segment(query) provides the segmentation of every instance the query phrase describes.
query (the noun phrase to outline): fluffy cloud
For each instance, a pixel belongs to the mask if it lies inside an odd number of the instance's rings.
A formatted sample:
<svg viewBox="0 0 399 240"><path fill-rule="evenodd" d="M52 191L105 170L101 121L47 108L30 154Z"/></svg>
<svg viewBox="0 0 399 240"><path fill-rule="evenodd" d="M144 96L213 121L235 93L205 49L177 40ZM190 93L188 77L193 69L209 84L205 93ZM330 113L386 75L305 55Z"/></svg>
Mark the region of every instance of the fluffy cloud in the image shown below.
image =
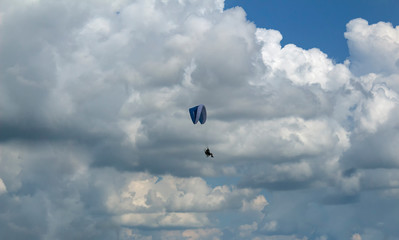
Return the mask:
<svg viewBox="0 0 399 240"><path fill-rule="evenodd" d="M399 46L398 42L399 34L399 26L393 27L391 23L380 22L376 24L369 25L367 21L363 19L356 19L351 21L347 25L347 31L344 36L348 39L348 44L350 52L350 58L352 66L352 72L358 75L365 75L370 73L381 74L398 74L399 70Z"/></svg>
<svg viewBox="0 0 399 240"><path fill-rule="evenodd" d="M360 235L360 234L357 233L352 236L352 240L361 240L362 239Z"/></svg>
<svg viewBox="0 0 399 240"><path fill-rule="evenodd" d="M212 222L206 215L206 213L232 209L247 211L251 210L262 211L267 204L266 200L262 195L257 196L255 191L248 189L231 189L227 186L218 186L214 188L210 188L202 178L194 178L184 179L167 176L161 178L145 175L138 178L139 179L130 180L125 187L115 192L109 193L106 202L107 210L115 214L115 219L123 225L128 226L163 227L203 227L210 226Z"/></svg>
<svg viewBox="0 0 399 240"><path fill-rule="evenodd" d="M7 189L2 179L0 179L0 194L2 194L8 191L7 190Z"/></svg>
<svg viewBox="0 0 399 240"><path fill-rule="evenodd" d="M346 35L351 56L343 63L336 63L318 49L306 50L292 44L281 46L282 35L276 30L260 29L246 19L242 8L223 10L223 1L90 1L43 1L3 1L0 5L1 64L0 101L0 205L0 237L10 239L236 239L241 238L266 239L299 239L360 238L387 239L399 233L392 221L399 211L395 202L398 197L398 108L399 45L398 28L388 23L369 24L361 18L348 22ZM208 121L204 126L192 125L187 109L200 102L208 107ZM211 160L204 158L201 149L208 145L216 156ZM383 206L380 210L369 206Z"/></svg>

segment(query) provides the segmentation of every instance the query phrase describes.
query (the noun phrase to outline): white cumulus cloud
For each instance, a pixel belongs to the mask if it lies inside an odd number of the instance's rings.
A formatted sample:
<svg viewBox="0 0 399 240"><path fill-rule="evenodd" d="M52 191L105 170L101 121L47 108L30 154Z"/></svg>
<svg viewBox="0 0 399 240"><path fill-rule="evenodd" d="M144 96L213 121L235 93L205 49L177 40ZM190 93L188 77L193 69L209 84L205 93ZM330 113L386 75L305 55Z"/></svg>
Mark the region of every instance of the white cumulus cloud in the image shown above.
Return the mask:
<svg viewBox="0 0 399 240"><path fill-rule="evenodd" d="M281 45L282 35L278 30L259 28L247 20L245 11L239 7L224 10L224 0L217 0L61 1L1 1L0 6L0 76L0 206L0 239L11 239L199 239L231 239L243 237L251 239L341 239L354 229L359 229L363 239L372 236L390 238L399 234L393 220L398 215L397 200L399 157L398 106L399 46L398 27L384 22L369 24L365 19L354 19L348 23L346 34L350 55L345 63L336 63L319 49L303 49L293 44ZM208 111L207 124L192 125L187 108L204 103ZM202 150L208 146L216 158L205 158Z"/></svg>

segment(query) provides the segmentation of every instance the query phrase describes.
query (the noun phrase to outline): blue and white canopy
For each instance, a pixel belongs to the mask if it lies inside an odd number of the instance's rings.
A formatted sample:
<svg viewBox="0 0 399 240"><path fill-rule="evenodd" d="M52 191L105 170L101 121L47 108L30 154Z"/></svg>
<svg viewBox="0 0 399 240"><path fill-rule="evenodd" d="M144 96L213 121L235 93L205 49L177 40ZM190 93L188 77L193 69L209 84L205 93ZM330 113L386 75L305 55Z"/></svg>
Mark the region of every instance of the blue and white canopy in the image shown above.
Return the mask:
<svg viewBox="0 0 399 240"><path fill-rule="evenodd" d="M206 109L204 105L200 104L200 105L190 108L189 111L193 124L195 124L199 121L202 124L206 123L207 115Z"/></svg>

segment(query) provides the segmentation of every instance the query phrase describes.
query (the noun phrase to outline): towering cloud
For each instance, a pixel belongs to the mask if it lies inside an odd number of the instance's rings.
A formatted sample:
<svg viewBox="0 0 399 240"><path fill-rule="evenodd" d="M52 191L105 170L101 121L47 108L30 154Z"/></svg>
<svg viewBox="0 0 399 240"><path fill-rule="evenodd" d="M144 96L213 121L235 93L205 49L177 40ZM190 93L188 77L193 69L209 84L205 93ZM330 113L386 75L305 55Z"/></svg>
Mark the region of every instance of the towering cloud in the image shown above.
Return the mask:
<svg viewBox="0 0 399 240"><path fill-rule="evenodd" d="M225 10L223 1L204 0L184 1L167 0L111 1L3 1L0 6L0 191L0 239L320 239L392 239L399 234L394 221L399 212L396 202L398 197L398 107L399 41L398 28L388 23L369 24L363 18L349 21L346 34L350 55L345 63L336 63L318 49L305 50L293 44L281 46L282 35L276 30L258 28L247 20L244 10L239 7ZM208 119L206 124L198 126L191 123L187 108L201 103L207 105ZM206 159L201 150L208 145L216 156L213 160Z"/></svg>

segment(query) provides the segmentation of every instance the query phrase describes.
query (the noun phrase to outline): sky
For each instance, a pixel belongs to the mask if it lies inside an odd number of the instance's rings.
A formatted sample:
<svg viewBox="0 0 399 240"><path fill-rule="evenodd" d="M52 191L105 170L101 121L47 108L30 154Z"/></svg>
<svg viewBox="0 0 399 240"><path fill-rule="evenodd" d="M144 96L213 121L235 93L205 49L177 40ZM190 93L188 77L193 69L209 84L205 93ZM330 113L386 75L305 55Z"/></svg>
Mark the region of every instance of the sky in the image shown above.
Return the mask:
<svg viewBox="0 0 399 240"><path fill-rule="evenodd" d="M383 21L392 23L396 27L399 23L399 15L397 14L399 7L399 2L395 0L384 0L380 1L368 0L325 0L321 1L317 0L298 1L286 0L228 0L224 2L226 9L238 6L242 7L246 12L248 20L253 22L259 27L278 30L284 36L280 44L285 45L291 43L305 49L317 48L321 50L336 62L343 63L345 59L349 57L347 42L343 34L346 30L346 24L351 20L358 18L362 18L373 24Z"/></svg>
<svg viewBox="0 0 399 240"><path fill-rule="evenodd" d="M0 239L100 239L191 240L199 239L304 240L398 240L399 192L399 107L399 18L393 14L398 8L396 1L352 1L346 5L339 1L284 1L186 0L89 0L85 1L65 0L5 0L0 2ZM206 105L208 117L206 124L192 125L188 109L199 104ZM203 151L208 145L215 158L206 158Z"/></svg>

